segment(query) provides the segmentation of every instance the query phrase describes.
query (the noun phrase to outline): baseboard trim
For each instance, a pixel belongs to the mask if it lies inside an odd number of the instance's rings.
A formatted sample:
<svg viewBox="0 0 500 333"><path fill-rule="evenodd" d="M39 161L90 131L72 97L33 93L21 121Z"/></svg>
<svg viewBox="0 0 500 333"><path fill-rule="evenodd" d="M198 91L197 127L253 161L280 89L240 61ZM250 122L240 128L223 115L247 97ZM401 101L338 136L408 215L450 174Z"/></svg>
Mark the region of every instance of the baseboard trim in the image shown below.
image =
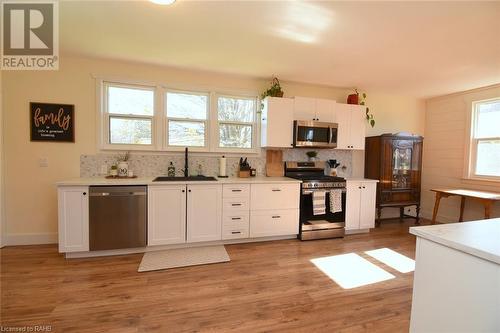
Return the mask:
<svg viewBox="0 0 500 333"><path fill-rule="evenodd" d="M52 244L58 244L58 237L57 233L16 233L14 234L5 234L3 240L3 246L31 245Z"/></svg>

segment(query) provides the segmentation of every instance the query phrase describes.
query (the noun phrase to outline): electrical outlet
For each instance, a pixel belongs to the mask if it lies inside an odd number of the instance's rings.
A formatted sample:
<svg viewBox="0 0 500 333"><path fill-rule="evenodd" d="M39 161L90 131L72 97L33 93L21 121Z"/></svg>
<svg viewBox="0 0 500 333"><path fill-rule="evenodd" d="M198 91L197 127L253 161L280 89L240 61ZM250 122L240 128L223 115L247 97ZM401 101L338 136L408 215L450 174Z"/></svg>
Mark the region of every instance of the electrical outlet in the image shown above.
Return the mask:
<svg viewBox="0 0 500 333"><path fill-rule="evenodd" d="M43 157L39 158L39 167L48 167L48 158L46 157Z"/></svg>

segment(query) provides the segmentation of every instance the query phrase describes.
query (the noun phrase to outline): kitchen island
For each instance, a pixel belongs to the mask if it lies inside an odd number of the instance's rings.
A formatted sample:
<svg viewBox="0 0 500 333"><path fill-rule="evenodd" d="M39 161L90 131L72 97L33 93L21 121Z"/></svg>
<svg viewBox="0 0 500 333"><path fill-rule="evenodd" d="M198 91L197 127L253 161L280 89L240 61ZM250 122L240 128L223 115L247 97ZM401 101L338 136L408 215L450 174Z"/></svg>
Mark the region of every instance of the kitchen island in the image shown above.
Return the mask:
<svg viewBox="0 0 500 333"><path fill-rule="evenodd" d="M417 236L416 259L410 328L410 332L500 332L500 218L461 223L416 227L409 228L411 233Z"/></svg>

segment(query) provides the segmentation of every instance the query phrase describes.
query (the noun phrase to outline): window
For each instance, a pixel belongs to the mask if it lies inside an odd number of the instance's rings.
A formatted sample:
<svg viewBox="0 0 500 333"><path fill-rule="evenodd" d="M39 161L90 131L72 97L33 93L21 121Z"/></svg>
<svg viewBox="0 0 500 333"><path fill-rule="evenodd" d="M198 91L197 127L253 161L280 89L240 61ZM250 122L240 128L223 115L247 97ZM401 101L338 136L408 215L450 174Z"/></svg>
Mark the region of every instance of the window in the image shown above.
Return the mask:
<svg viewBox="0 0 500 333"><path fill-rule="evenodd" d="M473 104L473 119L471 135L471 150L470 154L471 158L470 168L471 170L470 174L471 178L481 178L500 179L500 99L494 99L492 100L477 102Z"/></svg>
<svg viewBox="0 0 500 333"><path fill-rule="evenodd" d="M215 91L178 90L167 88L158 84L137 84L129 82L122 82L98 80L99 124L99 148L107 150L179 151L187 147L199 152L258 153L256 110L258 96L221 94Z"/></svg>
<svg viewBox="0 0 500 333"><path fill-rule="evenodd" d="M109 129L107 137L108 144L127 145L152 145L153 138L154 106L154 88L133 86L133 87L109 83L105 83L105 113L106 117L105 121Z"/></svg>
<svg viewBox="0 0 500 333"><path fill-rule="evenodd" d="M255 124L256 102L256 98L229 97L224 96L218 96L217 103L218 133L219 137L218 144L220 148L250 149L254 147L253 140L255 133Z"/></svg>
<svg viewBox="0 0 500 333"><path fill-rule="evenodd" d="M167 92L165 98L166 103L167 129L168 134L167 141L167 146L196 147L207 147L207 127L208 104L209 98L208 94L202 94L179 92Z"/></svg>

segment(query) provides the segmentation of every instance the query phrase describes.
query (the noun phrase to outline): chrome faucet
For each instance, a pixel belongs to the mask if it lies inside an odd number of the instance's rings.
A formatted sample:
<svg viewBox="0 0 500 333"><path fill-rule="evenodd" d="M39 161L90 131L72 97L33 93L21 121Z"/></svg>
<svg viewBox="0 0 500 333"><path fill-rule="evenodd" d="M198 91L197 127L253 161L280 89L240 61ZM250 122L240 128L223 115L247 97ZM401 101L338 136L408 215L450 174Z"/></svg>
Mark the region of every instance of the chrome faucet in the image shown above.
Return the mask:
<svg viewBox="0 0 500 333"><path fill-rule="evenodd" d="M184 173L184 177L188 177L189 176L188 167L188 147L186 147L185 150L185 158Z"/></svg>

